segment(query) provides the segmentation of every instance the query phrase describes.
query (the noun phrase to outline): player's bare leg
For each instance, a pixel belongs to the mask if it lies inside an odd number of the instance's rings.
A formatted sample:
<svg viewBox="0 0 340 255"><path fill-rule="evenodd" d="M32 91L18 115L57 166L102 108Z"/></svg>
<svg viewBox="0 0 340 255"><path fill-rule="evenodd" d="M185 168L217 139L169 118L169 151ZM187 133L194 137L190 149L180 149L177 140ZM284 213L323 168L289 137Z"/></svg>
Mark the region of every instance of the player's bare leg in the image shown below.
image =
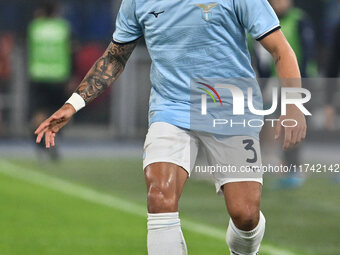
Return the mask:
<svg viewBox="0 0 340 255"><path fill-rule="evenodd" d="M263 215L260 211L260 206L262 186L259 182L236 182L234 183L229 183L224 185L223 190L226 203L227 209L231 218L227 232L227 242L232 254L242 255L246 254L257 255L265 230L265 219Z"/></svg>
<svg viewBox="0 0 340 255"><path fill-rule="evenodd" d="M147 239L148 245L148 255L183 255L187 254L187 250L184 238L181 230L180 221L178 214L178 203L185 183L188 177L188 173L183 168L171 163L155 163L145 167L145 174L148 196L148 235Z"/></svg>

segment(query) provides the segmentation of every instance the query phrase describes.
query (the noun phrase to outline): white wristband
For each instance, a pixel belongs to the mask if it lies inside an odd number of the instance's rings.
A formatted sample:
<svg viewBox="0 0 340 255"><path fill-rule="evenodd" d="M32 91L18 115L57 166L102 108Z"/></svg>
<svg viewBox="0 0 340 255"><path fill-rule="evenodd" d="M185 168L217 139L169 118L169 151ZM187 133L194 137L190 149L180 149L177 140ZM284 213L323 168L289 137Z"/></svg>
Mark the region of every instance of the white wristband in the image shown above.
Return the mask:
<svg viewBox="0 0 340 255"><path fill-rule="evenodd" d="M77 113L80 109L81 109L85 107L86 104L84 100L79 94L75 93L73 93L71 97L67 100L65 104L71 104L75 109Z"/></svg>

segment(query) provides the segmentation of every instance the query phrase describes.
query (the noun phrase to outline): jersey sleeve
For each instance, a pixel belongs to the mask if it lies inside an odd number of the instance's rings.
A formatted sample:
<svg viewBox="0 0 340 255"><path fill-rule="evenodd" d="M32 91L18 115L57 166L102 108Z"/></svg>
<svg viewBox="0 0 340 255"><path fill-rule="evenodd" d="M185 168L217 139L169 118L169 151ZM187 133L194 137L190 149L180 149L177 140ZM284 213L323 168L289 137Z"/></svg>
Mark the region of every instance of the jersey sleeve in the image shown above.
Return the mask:
<svg viewBox="0 0 340 255"><path fill-rule="evenodd" d="M279 29L280 29L280 25L279 20L273 9L267 0L234 0L234 5L235 11L240 23L246 28L248 32L254 39L258 40L262 39L271 33Z"/></svg>
<svg viewBox="0 0 340 255"><path fill-rule="evenodd" d="M143 32L136 15L136 5L135 0L123 0L116 20L116 28L114 33L113 34L113 41L119 43L127 43L133 41L137 39L143 35Z"/></svg>

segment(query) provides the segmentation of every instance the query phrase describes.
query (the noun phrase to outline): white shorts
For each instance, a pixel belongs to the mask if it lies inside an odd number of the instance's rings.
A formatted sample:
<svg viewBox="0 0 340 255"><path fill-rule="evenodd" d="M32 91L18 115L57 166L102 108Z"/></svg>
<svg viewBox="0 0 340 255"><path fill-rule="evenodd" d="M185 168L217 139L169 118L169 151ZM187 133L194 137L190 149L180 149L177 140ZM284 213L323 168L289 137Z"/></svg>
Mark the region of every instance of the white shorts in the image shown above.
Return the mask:
<svg viewBox="0 0 340 255"><path fill-rule="evenodd" d="M146 136L143 153L143 170L152 163L163 162L173 163L185 169L190 176L193 170L196 173L209 173L213 175L215 182L217 193L222 193L221 187L227 183L236 182L253 181L263 183L261 168L261 158L260 145L258 140L249 136L222 136L220 137L205 133L201 133L180 128L164 122L156 122L151 125Z"/></svg>

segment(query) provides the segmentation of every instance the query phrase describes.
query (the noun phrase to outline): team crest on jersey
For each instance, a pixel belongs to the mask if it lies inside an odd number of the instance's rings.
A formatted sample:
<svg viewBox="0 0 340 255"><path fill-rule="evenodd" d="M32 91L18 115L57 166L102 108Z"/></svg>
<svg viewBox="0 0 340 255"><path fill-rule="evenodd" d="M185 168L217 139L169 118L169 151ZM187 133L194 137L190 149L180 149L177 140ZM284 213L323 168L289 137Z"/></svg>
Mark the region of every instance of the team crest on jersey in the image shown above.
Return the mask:
<svg viewBox="0 0 340 255"><path fill-rule="evenodd" d="M208 22L212 17L212 9L218 5L218 3L214 3L210 4L207 4L209 5L203 4L196 4L194 5L202 9L202 17L204 20Z"/></svg>

